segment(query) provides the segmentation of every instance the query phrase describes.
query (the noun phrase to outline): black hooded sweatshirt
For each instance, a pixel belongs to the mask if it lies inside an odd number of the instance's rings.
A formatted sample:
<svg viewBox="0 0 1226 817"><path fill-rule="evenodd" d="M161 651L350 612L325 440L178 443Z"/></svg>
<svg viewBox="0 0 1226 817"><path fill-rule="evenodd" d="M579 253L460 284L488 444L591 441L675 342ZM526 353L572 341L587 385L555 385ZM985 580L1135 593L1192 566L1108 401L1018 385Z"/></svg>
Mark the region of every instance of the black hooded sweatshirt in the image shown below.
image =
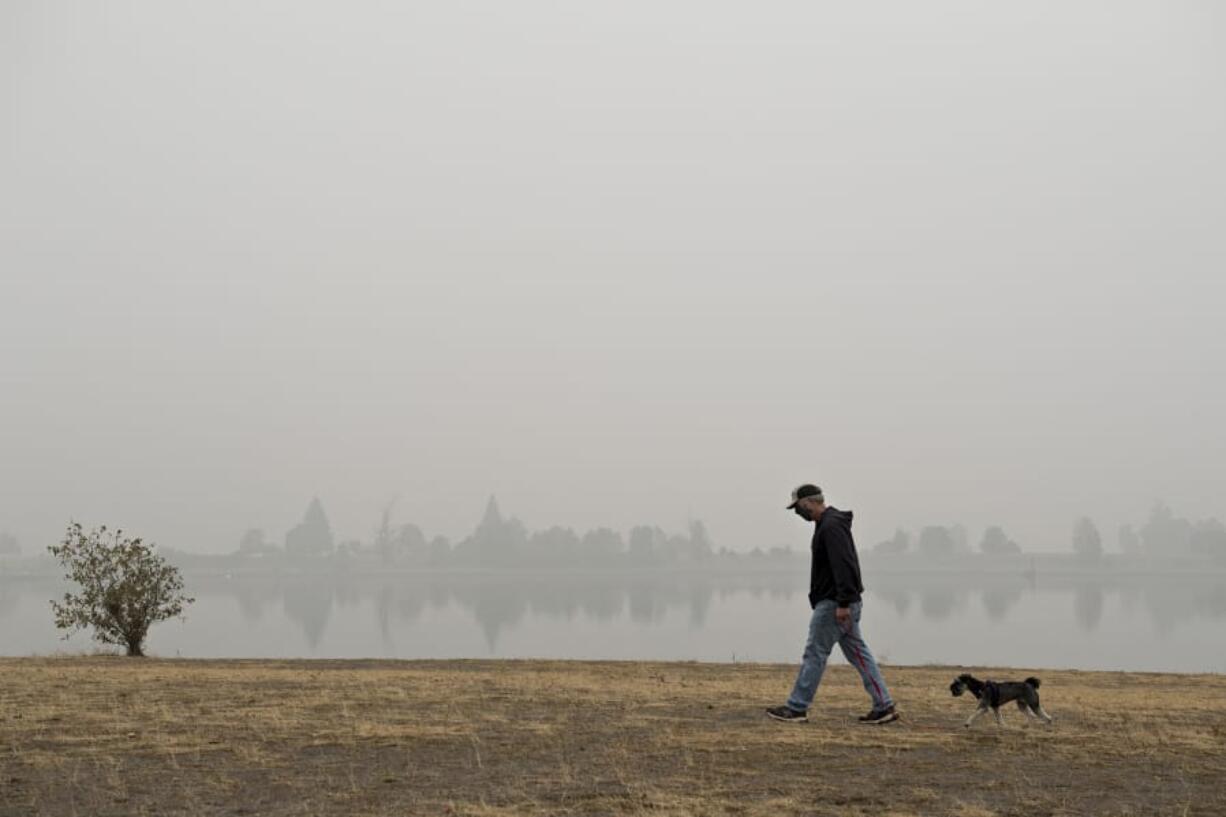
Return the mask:
<svg viewBox="0 0 1226 817"><path fill-rule="evenodd" d="M834 599L841 608L860 601L863 588L859 563L851 531L853 512L827 507L816 524L811 547L812 554L809 599L811 608L823 600Z"/></svg>

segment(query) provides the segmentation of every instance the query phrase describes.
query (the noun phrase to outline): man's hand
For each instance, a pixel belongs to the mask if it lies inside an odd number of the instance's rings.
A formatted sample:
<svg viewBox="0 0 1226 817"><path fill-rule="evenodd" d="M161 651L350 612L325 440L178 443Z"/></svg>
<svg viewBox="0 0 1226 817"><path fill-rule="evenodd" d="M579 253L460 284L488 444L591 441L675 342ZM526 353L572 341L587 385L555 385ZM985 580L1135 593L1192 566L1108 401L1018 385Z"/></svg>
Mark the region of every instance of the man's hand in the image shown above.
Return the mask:
<svg viewBox="0 0 1226 817"><path fill-rule="evenodd" d="M852 625L852 619L849 607L838 607L836 610L836 620L841 629L846 632L850 632Z"/></svg>

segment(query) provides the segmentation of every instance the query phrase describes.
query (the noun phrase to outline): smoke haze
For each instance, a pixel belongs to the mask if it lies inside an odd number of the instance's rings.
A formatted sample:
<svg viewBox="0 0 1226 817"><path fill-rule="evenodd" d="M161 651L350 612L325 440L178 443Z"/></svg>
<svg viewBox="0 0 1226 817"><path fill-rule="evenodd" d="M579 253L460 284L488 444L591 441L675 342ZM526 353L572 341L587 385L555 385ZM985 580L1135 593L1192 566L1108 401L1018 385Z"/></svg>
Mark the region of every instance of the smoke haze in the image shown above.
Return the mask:
<svg viewBox="0 0 1226 817"><path fill-rule="evenodd" d="M58 536L69 518L123 527L178 549L229 552L251 526L279 535L319 495L339 536L367 537L392 496L398 518L456 539L473 529L490 494L532 528L707 524L717 547L805 545L805 527L782 509L794 484L816 481L835 506L854 508L861 545L925 524L1003 525L1027 549L1067 549L1076 517L1094 517L1112 545L1117 524L1140 521L1159 498L1187 517L1226 516L1225 485L1226 301L1226 54L1221 7L1211 2L843 3L242 3L8 1L0 10L0 520L32 552Z"/></svg>

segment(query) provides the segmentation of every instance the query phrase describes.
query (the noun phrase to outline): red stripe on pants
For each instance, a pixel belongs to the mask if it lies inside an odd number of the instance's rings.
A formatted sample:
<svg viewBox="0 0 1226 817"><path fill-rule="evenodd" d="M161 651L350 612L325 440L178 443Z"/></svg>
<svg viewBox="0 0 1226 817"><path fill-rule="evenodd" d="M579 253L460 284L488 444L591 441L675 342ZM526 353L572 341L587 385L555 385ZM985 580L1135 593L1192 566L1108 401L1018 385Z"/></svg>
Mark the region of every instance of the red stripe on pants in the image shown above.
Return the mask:
<svg viewBox="0 0 1226 817"><path fill-rule="evenodd" d="M876 698L877 702L883 702L885 698L873 675L868 670L865 664L864 660L857 647L853 643L853 652L863 675L869 678L877 694Z"/></svg>

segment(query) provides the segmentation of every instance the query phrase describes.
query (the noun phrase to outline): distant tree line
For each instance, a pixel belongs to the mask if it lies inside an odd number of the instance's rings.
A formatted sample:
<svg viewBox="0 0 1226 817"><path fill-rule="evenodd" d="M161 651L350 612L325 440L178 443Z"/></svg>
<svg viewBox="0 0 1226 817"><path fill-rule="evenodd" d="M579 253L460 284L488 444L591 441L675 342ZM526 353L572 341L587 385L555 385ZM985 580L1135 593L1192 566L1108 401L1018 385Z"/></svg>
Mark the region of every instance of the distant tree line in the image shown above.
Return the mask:
<svg viewBox="0 0 1226 817"><path fill-rule="evenodd" d="M455 543L441 535L430 537L413 523L393 524L391 505L385 507L369 541L353 539L337 542L319 498L310 501L302 521L285 534L283 547L269 542L261 529L246 530L234 555L247 559L332 557L347 558L391 566L414 567L504 567L530 565L567 566L631 565L642 566L694 564L731 559L772 560L796 558L791 548L756 549L748 554L716 549L702 520L689 521L686 532L669 534L658 526L637 525L625 535L608 527L597 527L581 534L569 527L555 526L531 532L519 519L503 515L495 497L490 496L481 519L472 533Z"/></svg>
<svg viewBox="0 0 1226 817"><path fill-rule="evenodd" d="M1193 558L1207 558L1226 561L1226 524L1213 517L1196 521L1176 516L1169 506L1159 501L1152 508L1146 521L1137 529L1130 524L1121 525L1118 532L1119 553L1130 556ZM1074 552L1082 560L1095 560L1101 558L1104 552L1103 539L1094 523L1087 517L1081 517L1074 526L1072 543Z"/></svg>
<svg viewBox="0 0 1226 817"><path fill-rule="evenodd" d="M875 545L872 552L882 555L899 555L909 553L932 557L942 557L971 552L968 533L965 527L959 524L949 526L929 525L922 528L914 539L911 533L901 528L896 530L894 536ZM980 544L980 549L987 553L992 553L999 549L1003 552L1020 552L1020 548L1011 540L1007 538L1001 528L994 526L987 529L984 540Z"/></svg>
<svg viewBox="0 0 1226 817"><path fill-rule="evenodd" d="M1226 526L1219 520L1212 517L1195 522L1176 516L1168 506L1159 501L1152 509L1145 523L1136 529L1127 524L1120 527L1118 537L1120 551L1127 554L1169 555L1211 557L1226 560Z"/></svg>
<svg viewBox="0 0 1226 817"><path fill-rule="evenodd" d="M1118 544L1121 555L1169 556L1226 560L1226 524L1215 518L1193 521L1176 516L1168 506L1160 502L1151 509L1148 519L1138 528L1126 523L1119 528ZM917 536L899 528L892 537L876 544L871 552L882 556L912 554L928 557L944 557L973 552L965 528L956 524L951 526L931 525L921 528ZM1073 553L1079 560L1092 561L1102 558L1105 551L1103 537L1091 518L1083 515L1073 523L1070 542ZM1007 535L1002 527L994 525L986 527L976 549L986 556L1005 556L1022 554L1022 547Z"/></svg>

